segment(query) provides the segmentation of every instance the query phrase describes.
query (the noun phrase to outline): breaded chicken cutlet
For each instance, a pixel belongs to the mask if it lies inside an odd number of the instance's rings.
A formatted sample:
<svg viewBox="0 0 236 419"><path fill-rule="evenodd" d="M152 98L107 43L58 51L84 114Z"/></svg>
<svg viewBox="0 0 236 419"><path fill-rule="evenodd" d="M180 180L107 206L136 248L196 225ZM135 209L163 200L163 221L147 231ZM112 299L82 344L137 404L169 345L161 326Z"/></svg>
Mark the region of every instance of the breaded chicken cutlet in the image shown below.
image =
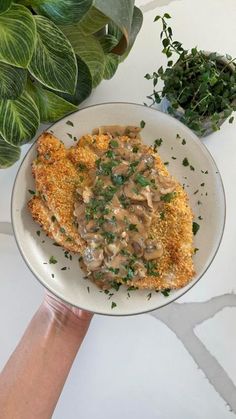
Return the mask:
<svg viewBox="0 0 236 419"><path fill-rule="evenodd" d="M82 266L97 285L102 288L108 288L117 283L122 283L132 287L158 290L180 288L186 285L194 275L194 268L192 259L193 251L193 239L192 226L193 216L186 193L180 184L170 176L160 157L153 149L142 144L138 129L133 127L102 127L92 135L85 135L73 146L66 150L62 142L49 133L42 134L37 141L38 156L32 165L32 173L35 178L36 194L29 202L28 206L35 221L39 223L47 234L66 250L80 253L83 258Z"/></svg>

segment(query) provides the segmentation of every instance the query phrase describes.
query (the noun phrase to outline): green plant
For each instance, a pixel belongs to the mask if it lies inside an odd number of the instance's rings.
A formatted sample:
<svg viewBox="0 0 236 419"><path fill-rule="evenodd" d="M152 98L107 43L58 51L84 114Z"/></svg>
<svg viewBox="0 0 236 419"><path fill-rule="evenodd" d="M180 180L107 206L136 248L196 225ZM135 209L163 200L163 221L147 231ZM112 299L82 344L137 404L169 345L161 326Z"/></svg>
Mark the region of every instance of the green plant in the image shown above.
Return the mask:
<svg viewBox="0 0 236 419"><path fill-rule="evenodd" d="M30 140L35 134L41 122L52 122L71 112L75 111L79 105L103 79L110 79L115 73L120 62L124 60L128 54L142 25L142 13L134 4L134 0L14 0L0 0L0 168L8 167L20 157L20 146Z"/></svg>
<svg viewBox="0 0 236 419"><path fill-rule="evenodd" d="M231 56L227 55L223 57L216 53L206 53L193 47L191 51L184 49L182 44L177 41L173 41L173 35L171 27L167 24L167 20L171 18L170 14L165 13L163 17L157 15L154 21L162 21L162 30L160 36L163 47L162 51L168 60L165 71L162 66L155 72L152 75L146 74L145 78L153 81L154 92L147 98L152 100L151 106L155 103L160 103L162 98L166 97L169 102L168 113L178 117L181 121L192 129L201 136L205 134L208 128L206 126L205 121L209 121L211 130L218 130L222 122L231 115L236 108L236 67L234 61ZM164 83L163 89L156 90L156 86L161 79ZM172 54L177 54L177 61L173 61ZM233 123L233 116L228 121Z"/></svg>

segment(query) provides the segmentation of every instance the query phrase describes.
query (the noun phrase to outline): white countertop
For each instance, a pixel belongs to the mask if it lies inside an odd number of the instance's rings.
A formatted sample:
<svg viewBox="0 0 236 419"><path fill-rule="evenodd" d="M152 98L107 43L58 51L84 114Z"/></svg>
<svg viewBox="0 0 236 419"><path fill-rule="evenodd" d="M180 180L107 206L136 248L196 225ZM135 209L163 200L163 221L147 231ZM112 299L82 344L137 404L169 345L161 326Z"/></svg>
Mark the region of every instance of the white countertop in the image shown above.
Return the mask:
<svg viewBox="0 0 236 419"><path fill-rule="evenodd" d="M236 265L235 261L236 219L236 122L232 125L226 123L220 131L208 137L204 142L212 154L220 170L226 191L227 209L226 227L222 243L214 262L199 283L177 302L150 314L124 318L114 318L95 316L88 334L74 364L52 419L121 419L173 419L230 419L236 417ZM235 27L236 17L236 0L156 0L152 1L140 0L135 2L144 10L144 25L129 58L120 66L113 80L103 82L82 106L111 101L123 101L143 103L152 89L151 83L144 79L145 74L156 69L165 61L161 54L161 46L159 40L159 25L152 23L156 14L170 13L173 18L171 24L177 39L183 42L186 47L198 46L203 49L236 55ZM0 368L4 365L19 339L32 315L42 300L44 290L25 265L19 253L12 235L10 223L10 197L15 175L19 166L19 162L12 168L0 171L0 261L1 265L0 284ZM22 151L22 157L28 149L27 144Z"/></svg>

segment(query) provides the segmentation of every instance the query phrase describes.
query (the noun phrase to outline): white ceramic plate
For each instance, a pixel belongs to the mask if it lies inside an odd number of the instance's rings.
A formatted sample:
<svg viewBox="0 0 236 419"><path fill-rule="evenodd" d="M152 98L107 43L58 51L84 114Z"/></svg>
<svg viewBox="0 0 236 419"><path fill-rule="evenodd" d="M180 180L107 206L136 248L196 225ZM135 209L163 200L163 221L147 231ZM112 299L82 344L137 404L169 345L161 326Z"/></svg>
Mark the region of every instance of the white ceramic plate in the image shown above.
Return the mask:
<svg viewBox="0 0 236 419"><path fill-rule="evenodd" d="M79 269L78 255L72 255L72 260L65 257L63 249L53 245L53 241L47 237L33 220L27 209L27 202L31 196L28 190L34 190L34 181L31 174L31 163L36 155L36 147L33 145L22 162L16 178L12 196L12 219L15 236L21 253L28 266L41 283L53 293L67 302L84 309L98 313L110 315L128 315L141 313L156 309L171 302L181 296L195 284L204 274L214 258L220 244L224 228L225 218L225 199L223 186L219 172L209 152L196 136L186 127L174 118L150 108L135 104L121 103L109 103L89 107L70 115L59 121L51 127L51 131L68 146L73 145L73 137L79 138L82 134L90 133L92 129L101 125L139 125L141 120L145 121L145 126L142 132L143 139L146 144L152 145L155 139L162 137L163 142L159 149L162 160L169 163L168 168L171 174L184 185L189 195L190 202L200 229L195 237L195 247L199 249L194 258L196 276L188 285L181 289L173 291L166 297L161 293L147 291L132 291L128 292L125 286L120 287L119 291L111 291L112 295L103 293L93 284L89 280L85 280L83 272ZM59 263L53 264L48 264L50 256L54 256ZM188 159L190 165L185 167L182 163L184 158Z"/></svg>

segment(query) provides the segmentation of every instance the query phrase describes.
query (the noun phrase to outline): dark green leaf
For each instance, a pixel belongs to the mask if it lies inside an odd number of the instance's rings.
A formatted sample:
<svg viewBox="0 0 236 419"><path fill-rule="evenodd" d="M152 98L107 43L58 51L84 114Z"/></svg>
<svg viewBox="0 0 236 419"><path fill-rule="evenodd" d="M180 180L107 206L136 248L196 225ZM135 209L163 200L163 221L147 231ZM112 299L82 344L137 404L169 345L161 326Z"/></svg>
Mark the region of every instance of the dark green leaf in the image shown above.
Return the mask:
<svg viewBox="0 0 236 419"><path fill-rule="evenodd" d="M194 222L193 221L192 230L194 235L196 235L199 229L200 229L200 225L198 223Z"/></svg>
<svg viewBox="0 0 236 419"><path fill-rule="evenodd" d="M20 154L21 152L20 147L16 147L6 142L0 134L0 169L6 168L11 166L12 165L20 158Z"/></svg>
<svg viewBox="0 0 236 419"><path fill-rule="evenodd" d="M0 3L0 14L4 13L11 7L12 1L13 0L1 0Z"/></svg>
<svg viewBox="0 0 236 419"><path fill-rule="evenodd" d="M50 91L44 88L38 83L30 84L30 86L28 82L28 87L27 89L37 106L39 110L40 116L40 122L53 122L74 111L78 108L53 92Z"/></svg>
<svg viewBox="0 0 236 419"><path fill-rule="evenodd" d="M105 54L107 54L111 52L113 48L117 45L118 41L117 38L112 35L107 34L100 38L99 37L99 41L102 47Z"/></svg>
<svg viewBox="0 0 236 419"><path fill-rule="evenodd" d="M104 79L111 79L114 75L115 74L119 64L119 56L111 53L105 55L105 62L104 73L103 75Z"/></svg>
<svg viewBox="0 0 236 419"><path fill-rule="evenodd" d="M94 7L93 7L89 9L89 10L84 16L80 22L79 25L80 30L82 31L84 35L90 35L95 33L108 24L109 20L109 18Z"/></svg>
<svg viewBox="0 0 236 419"><path fill-rule="evenodd" d="M26 85L27 76L27 72L25 69L14 67L0 61L0 98L5 99L15 99L21 95Z"/></svg>
<svg viewBox="0 0 236 419"><path fill-rule="evenodd" d="M35 135L39 125L39 112L37 107L35 103L28 93L24 92L20 97L15 100L0 100L0 132L6 141L10 143L15 146L26 143L28 141Z"/></svg>
<svg viewBox="0 0 236 419"><path fill-rule="evenodd" d="M27 68L34 50L36 35L36 26L31 12L25 7L14 3L11 8L4 13L0 15L0 61L7 63L14 66Z"/></svg>
<svg viewBox="0 0 236 419"><path fill-rule="evenodd" d="M89 10L93 4L93 0L31 0L31 4L36 7L35 9L39 14L44 15L53 21L57 24L68 24L72 23L77 22L82 19Z"/></svg>
<svg viewBox="0 0 236 419"><path fill-rule="evenodd" d="M46 86L54 90L73 94L74 93L77 81L77 64L74 52L68 40L62 32L56 25L46 18L42 16L34 16L37 27L37 40L32 58L29 67L30 73L38 80Z"/></svg>

